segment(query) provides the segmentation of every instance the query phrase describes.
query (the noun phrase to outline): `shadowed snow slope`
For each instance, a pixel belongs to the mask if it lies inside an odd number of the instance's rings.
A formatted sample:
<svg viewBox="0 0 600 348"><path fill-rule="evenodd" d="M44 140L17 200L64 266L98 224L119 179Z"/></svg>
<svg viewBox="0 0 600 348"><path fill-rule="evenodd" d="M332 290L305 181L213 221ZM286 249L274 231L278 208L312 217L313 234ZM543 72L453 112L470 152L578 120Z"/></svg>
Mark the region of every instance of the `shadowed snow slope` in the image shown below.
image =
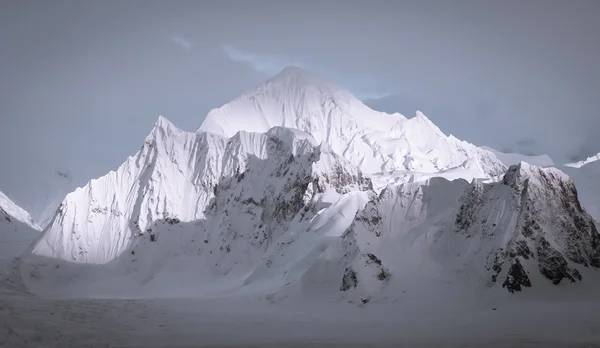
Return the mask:
<svg viewBox="0 0 600 348"><path fill-rule="evenodd" d="M422 113L407 121L403 116L373 112L345 91L301 69L287 68L268 82L219 109L212 111L198 132L183 132L161 116L139 151L116 170L67 195L50 224L31 247L20 267L25 281L33 292L65 296L201 297L259 294L272 302L287 298L322 298L334 301L344 297L361 304L398 295L411 286L416 294L436 299L435 290L466 295L487 290L516 292L528 287L536 289L595 277L592 269L600 267L600 239L594 221L580 206L574 184L565 174L554 168L542 169L522 162L511 167L500 182L484 183L504 174L505 168L492 153L444 135ZM375 176L377 187L362 171L385 172Z"/></svg>
<svg viewBox="0 0 600 348"><path fill-rule="evenodd" d="M0 191L0 259L9 259L17 256L23 252L35 238L39 237L40 233L40 229L33 221L28 213L14 203Z"/></svg>
<svg viewBox="0 0 600 348"><path fill-rule="evenodd" d="M407 170L431 173L458 167L467 163L477 177L491 177L503 174L505 167L492 153L442 133L429 119L420 112L414 118L408 119L399 114L388 114L371 110L349 92L308 71L295 67L288 67L262 85L250 90L222 107L210 111L198 132L209 132L229 137L241 130L263 132L275 126L294 128L310 134L319 142L327 143L337 153L343 156L366 173L373 173L396 170Z"/></svg>
<svg viewBox="0 0 600 348"><path fill-rule="evenodd" d="M513 292L532 286L538 288L594 276L588 269L600 267L600 239L592 218L580 208L573 182L556 168L543 169L523 163L511 167L501 182L487 184L439 178L387 187L377 196L370 182L358 169L302 131L276 127L265 133L239 132L229 139L210 133L185 133L161 117L140 151L117 170L68 195L55 219L36 243L22 268L30 288L39 293L83 296L223 296L260 293L275 301L291 297L324 297L333 300L341 296L362 303L400 293L407 282L424 289L433 287L440 278L449 286L483 290L498 284Z"/></svg>
<svg viewBox="0 0 600 348"><path fill-rule="evenodd" d="M33 254L77 262L104 264L116 258L144 237L153 236L153 224L160 220L172 224L183 222L200 222L208 219L211 212L216 210L223 214L222 221L206 221L204 225L218 223L213 228L227 234L225 239L243 235L251 242L267 244L281 234L299 211L317 196L332 188L337 196L356 189L371 189L370 181L362 176L360 171L332 152L326 144L318 145L311 136L299 131L283 128L274 128L265 133L239 132L230 139L209 133L189 133L181 131L161 117L137 154L129 159L117 170L67 195L55 217L33 249ZM254 223L256 217L261 217L262 223Z"/></svg>

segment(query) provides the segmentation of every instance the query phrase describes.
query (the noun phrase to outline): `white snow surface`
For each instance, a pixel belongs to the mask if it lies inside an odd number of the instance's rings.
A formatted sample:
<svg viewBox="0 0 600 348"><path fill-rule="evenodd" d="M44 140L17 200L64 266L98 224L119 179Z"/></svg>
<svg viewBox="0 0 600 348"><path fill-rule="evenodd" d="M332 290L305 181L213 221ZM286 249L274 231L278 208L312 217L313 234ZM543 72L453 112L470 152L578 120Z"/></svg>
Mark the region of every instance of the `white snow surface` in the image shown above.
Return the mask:
<svg viewBox="0 0 600 348"><path fill-rule="evenodd" d="M493 153L446 136L421 114L409 120L398 114L389 115L372 111L344 90L299 68L288 68L268 82L210 114L198 132L184 132L161 116L139 150L118 168L67 195L42 234L7 213L0 215L0 344L13 347L42 346L119 346L164 347L209 345L248 346L412 346L433 347L568 346L600 342L599 293L600 239L594 220L580 205L594 214L599 161L577 168L542 168L521 161L507 169Z"/></svg>
<svg viewBox="0 0 600 348"><path fill-rule="evenodd" d="M180 130L161 116L138 153L114 171L67 195L55 217L33 249L33 254L78 262L104 264L116 258L133 245L137 237L150 234L154 224L160 221L205 224L211 224L205 212L210 202L220 203L214 199L218 190L232 189L236 199L246 202L242 212L233 211L229 228L235 234L243 234L246 228L259 229L245 220L237 221L238 214L252 214L254 207L267 210L265 214L277 213L283 204L290 204L291 199L303 203L314 198L316 185L321 185L320 189L326 189L330 185L336 186L338 196L368 183L360 171L332 152L326 144L318 145L311 136L298 130L276 127L265 133L253 133L241 131L229 139L210 133L189 133ZM261 200L268 200L279 196L283 201L276 206L261 206ZM247 187L239 183L246 174ZM296 188L294 179L301 181ZM251 174L245 173L252 167ZM262 228L270 229L275 227L267 226Z"/></svg>
<svg viewBox="0 0 600 348"><path fill-rule="evenodd" d="M230 138L239 131L265 132L275 126L294 128L310 134L320 143L327 143L333 151L341 155L367 174L401 170L432 173L464 166L467 161L475 176L490 177L501 175L506 168L492 153L451 136L447 136L422 113L417 111L416 116L409 119L398 113L388 114L372 110L346 90L313 73L297 67L288 67L263 84L248 91L220 108L211 110L197 132L209 132Z"/></svg>
<svg viewBox="0 0 600 348"><path fill-rule="evenodd" d="M507 167L522 162L526 162L533 165L541 167L550 167L555 166L555 164L551 157L545 154L539 155L527 155L515 153L509 153L501 152L492 148L485 146L480 147L485 150L489 151L495 154L498 159Z"/></svg>
<svg viewBox="0 0 600 348"><path fill-rule="evenodd" d="M4 193L0 191L0 213L3 213L27 225L32 228L38 230L42 230L33 220L29 213L24 209L19 206L15 203L8 197Z"/></svg>
<svg viewBox="0 0 600 348"><path fill-rule="evenodd" d="M586 165L587 164L599 161L600 159L600 153L597 154L592 156L591 156L584 160L576 162L563 164L565 165L564 166L576 168L580 168Z"/></svg>

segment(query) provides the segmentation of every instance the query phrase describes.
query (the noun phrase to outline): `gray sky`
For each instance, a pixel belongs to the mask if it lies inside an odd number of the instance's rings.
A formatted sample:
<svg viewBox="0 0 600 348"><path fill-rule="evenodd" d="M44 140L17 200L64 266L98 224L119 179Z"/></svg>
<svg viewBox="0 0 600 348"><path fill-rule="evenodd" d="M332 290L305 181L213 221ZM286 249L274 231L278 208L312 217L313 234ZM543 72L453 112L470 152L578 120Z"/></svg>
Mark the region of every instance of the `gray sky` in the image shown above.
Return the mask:
<svg viewBox="0 0 600 348"><path fill-rule="evenodd" d="M476 144L532 152L546 152L559 161L600 152L600 14L600 0L533 0L379 1L139 1L46 1L6 0L0 1L0 147L3 153L0 174L0 189L22 204L36 196L29 184L58 170L71 171L80 185L117 167L127 156L135 153L160 113L185 130L195 130L210 109L221 105L288 65L299 65L326 76L382 111L398 111L410 117L420 108L445 132Z"/></svg>

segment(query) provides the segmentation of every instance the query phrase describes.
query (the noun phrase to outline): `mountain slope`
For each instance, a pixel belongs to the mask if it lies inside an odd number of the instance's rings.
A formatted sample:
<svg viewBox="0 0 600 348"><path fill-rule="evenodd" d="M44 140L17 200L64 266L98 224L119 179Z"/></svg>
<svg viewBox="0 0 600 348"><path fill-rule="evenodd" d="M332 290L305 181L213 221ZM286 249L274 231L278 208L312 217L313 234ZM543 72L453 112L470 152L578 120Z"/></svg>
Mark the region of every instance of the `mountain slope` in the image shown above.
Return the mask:
<svg viewBox="0 0 600 348"><path fill-rule="evenodd" d="M35 223L30 215L27 211L20 207L16 204L2 192L0 192L0 211L4 216L8 216L21 222L25 224L34 229L41 230L41 228Z"/></svg>
<svg viewBox="0 0 600 348"><path fill-rule="evenodd" d="M474 183L470 184L463 180L449 181L439 178L430 179L426 184L407 184L387 188L359 213L343 238L353 241L355 253L367 256L379 266L379 278L400 278L404 281L416 282L419 278L440 276L456 281L489 286L500 285L511 293L526 288L583 280L582 273L589 268L600 269L600 236L592 218L580 207L573 181L555 168L543 169L523 163L510 168L502 182L489 184ZM373 287L374 275L360 276L361 268L350 261L344 274L354 274L351 287L345 290L357 289L368 297L379 293L386 284L380 281L378 287ZM371 289L360 289L356 286L362 282L369 284ZM342 287L348 283L344 278Z"/></svg>
<svg viewBox="0 0 600 348"><path fill-rule="evenodd" d="M91 296L232 296L236 294L260 294L274 301L290 297L322 296L331 299L341 296L362 304L401 291L408 281L419 291L432 287L440 277L450 286L470 289L505 288L512 292L594 277L586 269L600 267L600 236L591 217L580 207L572 180L555 168L543 169L522 163L509 169L502 182L487 184L439 178L387 187L377 196L369 179L325 144L318 144L311 136L298 130L276 127L265 133L240 132L228 139L209 133L189 133L179 130L161 117L140 151L117 170L68 195L53 222L34 245L23 274L38 274L27 280L31 288L49 290L43 279L71 279L54 292ZM99 268L82 268L72 274L73 263L53 268L47 258L36 264L38 256L90 265L109 264Z"/></svg>
<svg viewBox="0 0 600 348"><path fill-rule="evenodd" d="M28 213L13 202L0 191L0 259L10 259L19 255L26 250L30 243L37 237L39 237L41 229L35 224Z"/></svg>
<svg viewBox="0 0 600 348"><path fill-rule="evenodd" d="M310 134L319 142L327 143L333 151L343 156L366 173L377 173L385 171L404 170L432 173L467 165L479 177L494 177L502 174L506 168L494 155L473 145L443 134L428 118L418 111L415 118L407 119L399 114L388 114L371 110L349 92L310 72L296 67L288 67L262 85L248 91L222 107L211 111L197 131L218 134L229 138L241 130L259 132L264 132L275 126L294 128Z"/></svg>
<svg viewBox="0 0 600 348"><path fill-rule="evenodd" d="M460 288L462 294L508 289L512 293L531 286L534 292L546 286L595 277L590 269L600 267L600 239L593 219L581 208L574 184L565 174L554 168L543 169L523 163L510 167L499 183L494 180L505 168L493 154L444 135L421 114L409 121L398 115L377 114L385 120L380 124L347 93L299 69L287 69L266 84L228 104L220 116L218 110L197 133L184 132L161 116L139 150L116 170L67 195L50 224L31 248L21 267L30 289L52 295L97 296L212 296L259 295L272 302L290 297L344 299L362 304L403 293L409 283L412 292L436 297L434 292ZM390 165L393 171L367 177L360 168L378 167ZM227 125L262 131L229 130ZM356 109L368 113L356 116Z"/></svg>
<svg viewBox="0 0 600 348"><path fill-rule="evenodd" d="M331 186L341 194L353 187L371 188L370 181L343 159L330 151L327 145L319 145L308 135L299 131L283 128L274 128L265 133L240 132L229 139L209 133L189 133L181 131L161 117L137 154L129 159L116 171L96 180L68 195L59 208L59 212L32 250L34 254L85 263L104 264L114 259L133 246L140 236L152 236L152 224L162 221L171 224L207 220L207 208L236 209L218 200L219 192L231 188L238 195L245 195L244 201L248 208L262 210L264 223L269 225L254 226L258 241L279 233L271 218L284 225L302 205L305 200ZM251 167L254 175L247 189L233 184L241 183ZM227 228L235 232L248 226L232 222Z"/></svg>

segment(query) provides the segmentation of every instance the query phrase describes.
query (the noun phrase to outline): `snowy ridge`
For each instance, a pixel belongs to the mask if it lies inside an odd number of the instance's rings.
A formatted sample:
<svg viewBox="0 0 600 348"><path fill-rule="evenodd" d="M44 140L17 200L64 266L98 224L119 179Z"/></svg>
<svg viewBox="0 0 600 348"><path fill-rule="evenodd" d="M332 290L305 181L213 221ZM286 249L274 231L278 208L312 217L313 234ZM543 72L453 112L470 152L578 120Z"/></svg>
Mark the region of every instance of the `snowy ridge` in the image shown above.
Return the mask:
<svg viewBox="0 0 600 348"><path fill-rule="evenodd" d="M591 156L584 160L576 162L563 164L565 165L564 166L576 168L580 168L586 165L587 164L595 162L600 160L600 153L598 153L597 155Z"/></svg>
<svg viewBox="0 0 600 348"><path fill-rule="evenodd" d="M0 191L0 275L5 286L10 287L11 282L4 273L4 261L10 261L24 252L34 239L39 237L41 228L34 223L28 212L18 206Z"/></svg>
<svg viewBox="0 0 600 348"><path fill-rule="evenodd" d="M539 155L526 155L515 153L509 153L501 152L486 146L480 147L485 150L489 151L495 154L496 156L504 165L509 166L517 164L521 162L525 162L536 166L543 167L548 167L555 166L554 161L549 156L545 154Z"/></svg>
<svg viewBox="0 0 600 348"><path fill-rule="evenodd" d="M388 114L371 110L349 92L312 73L296 67L288 67L262 85L248 91L222 107L211 111L196 132L212 132L229 138L239 131L264 132L273 127L278 126L298 129L312 135L317 141L329 144L333 151L343 156L366 173L377 173L398 170L404 170L433 173L458 167L468 161L478 177L494 177L502 174L506 168L492 153L442 133L426 116L419 111L414 118L408 119L399 114Z"/></svg>
<svg viewBox="0 0 600 348"><path fill-rule="evenodd" d="M484 184L475 182L470 184L463 180L450 181L435 177L422 184L406 184L387 188L360 212L342 239L341 244L353 242L353 248L373 260L377 260L379 278L400 278L414 282L425 274L454 274L459 281L492 286L498 283L512 292L549 283L558 284L564 280L573 282L583 280L582 273L587 267L600 268L600 237L593 220L579 205L573 182L563 173L554 168L544 169L521 163L510 168L501 183ZM344 281L346 290L358 289L365 298L378 294L386 283L374 281L374 276L362 277L355 263L349 263L345 273L352 274L352 282ZM361 289L357 286L362 282L367 282L371 289ZM379 283L379 288L373 288L373 283Z"/></svg>
<svg viewBox="0 0 600 348"><path fill-rule="evenodd" d="M219 206L218 193L237 181L225 180L236 176L240 182L249 167L256 166L257 177L253 179L251 189L256 190L262 188L262 194L272 191L273 196L283 195L281 199L300 199L311 192L322 191L331 184L341 193L362 187L371 187L370 181L344 160L330 151L327 145L318 145L312 137L299 131L276 127L265 133L239 132L230 139L209 133L190 133L179 130L161 116L137 155L131 157L118 169L67 195L55 217L33 249L33 254L79 262L103 264L116 258L133 245L138 237L151 234L153 224L159 221L174 223L207 220L206 209L210 202L212 208ZM295 172L294 182L268 182L269 174L282 175ZM252 202L260 202L260 198L250 194L246 199ZM298 166L293 171L286 166ZM247 226L239 225L235 229L242 229ZM269 209L282 209L278 206ZM288 197L293 192L296 196Z"/></svg>
<svg viewBox="0 0 600 348"><path fill-rule="evenodd" d="M32 228L38 230L42 230L33 220L30 215L27 211L20 207L9 198L5 194L0 191L0 215L3 215L5 219L9 219L13 218L27 225Z"/></svg>

